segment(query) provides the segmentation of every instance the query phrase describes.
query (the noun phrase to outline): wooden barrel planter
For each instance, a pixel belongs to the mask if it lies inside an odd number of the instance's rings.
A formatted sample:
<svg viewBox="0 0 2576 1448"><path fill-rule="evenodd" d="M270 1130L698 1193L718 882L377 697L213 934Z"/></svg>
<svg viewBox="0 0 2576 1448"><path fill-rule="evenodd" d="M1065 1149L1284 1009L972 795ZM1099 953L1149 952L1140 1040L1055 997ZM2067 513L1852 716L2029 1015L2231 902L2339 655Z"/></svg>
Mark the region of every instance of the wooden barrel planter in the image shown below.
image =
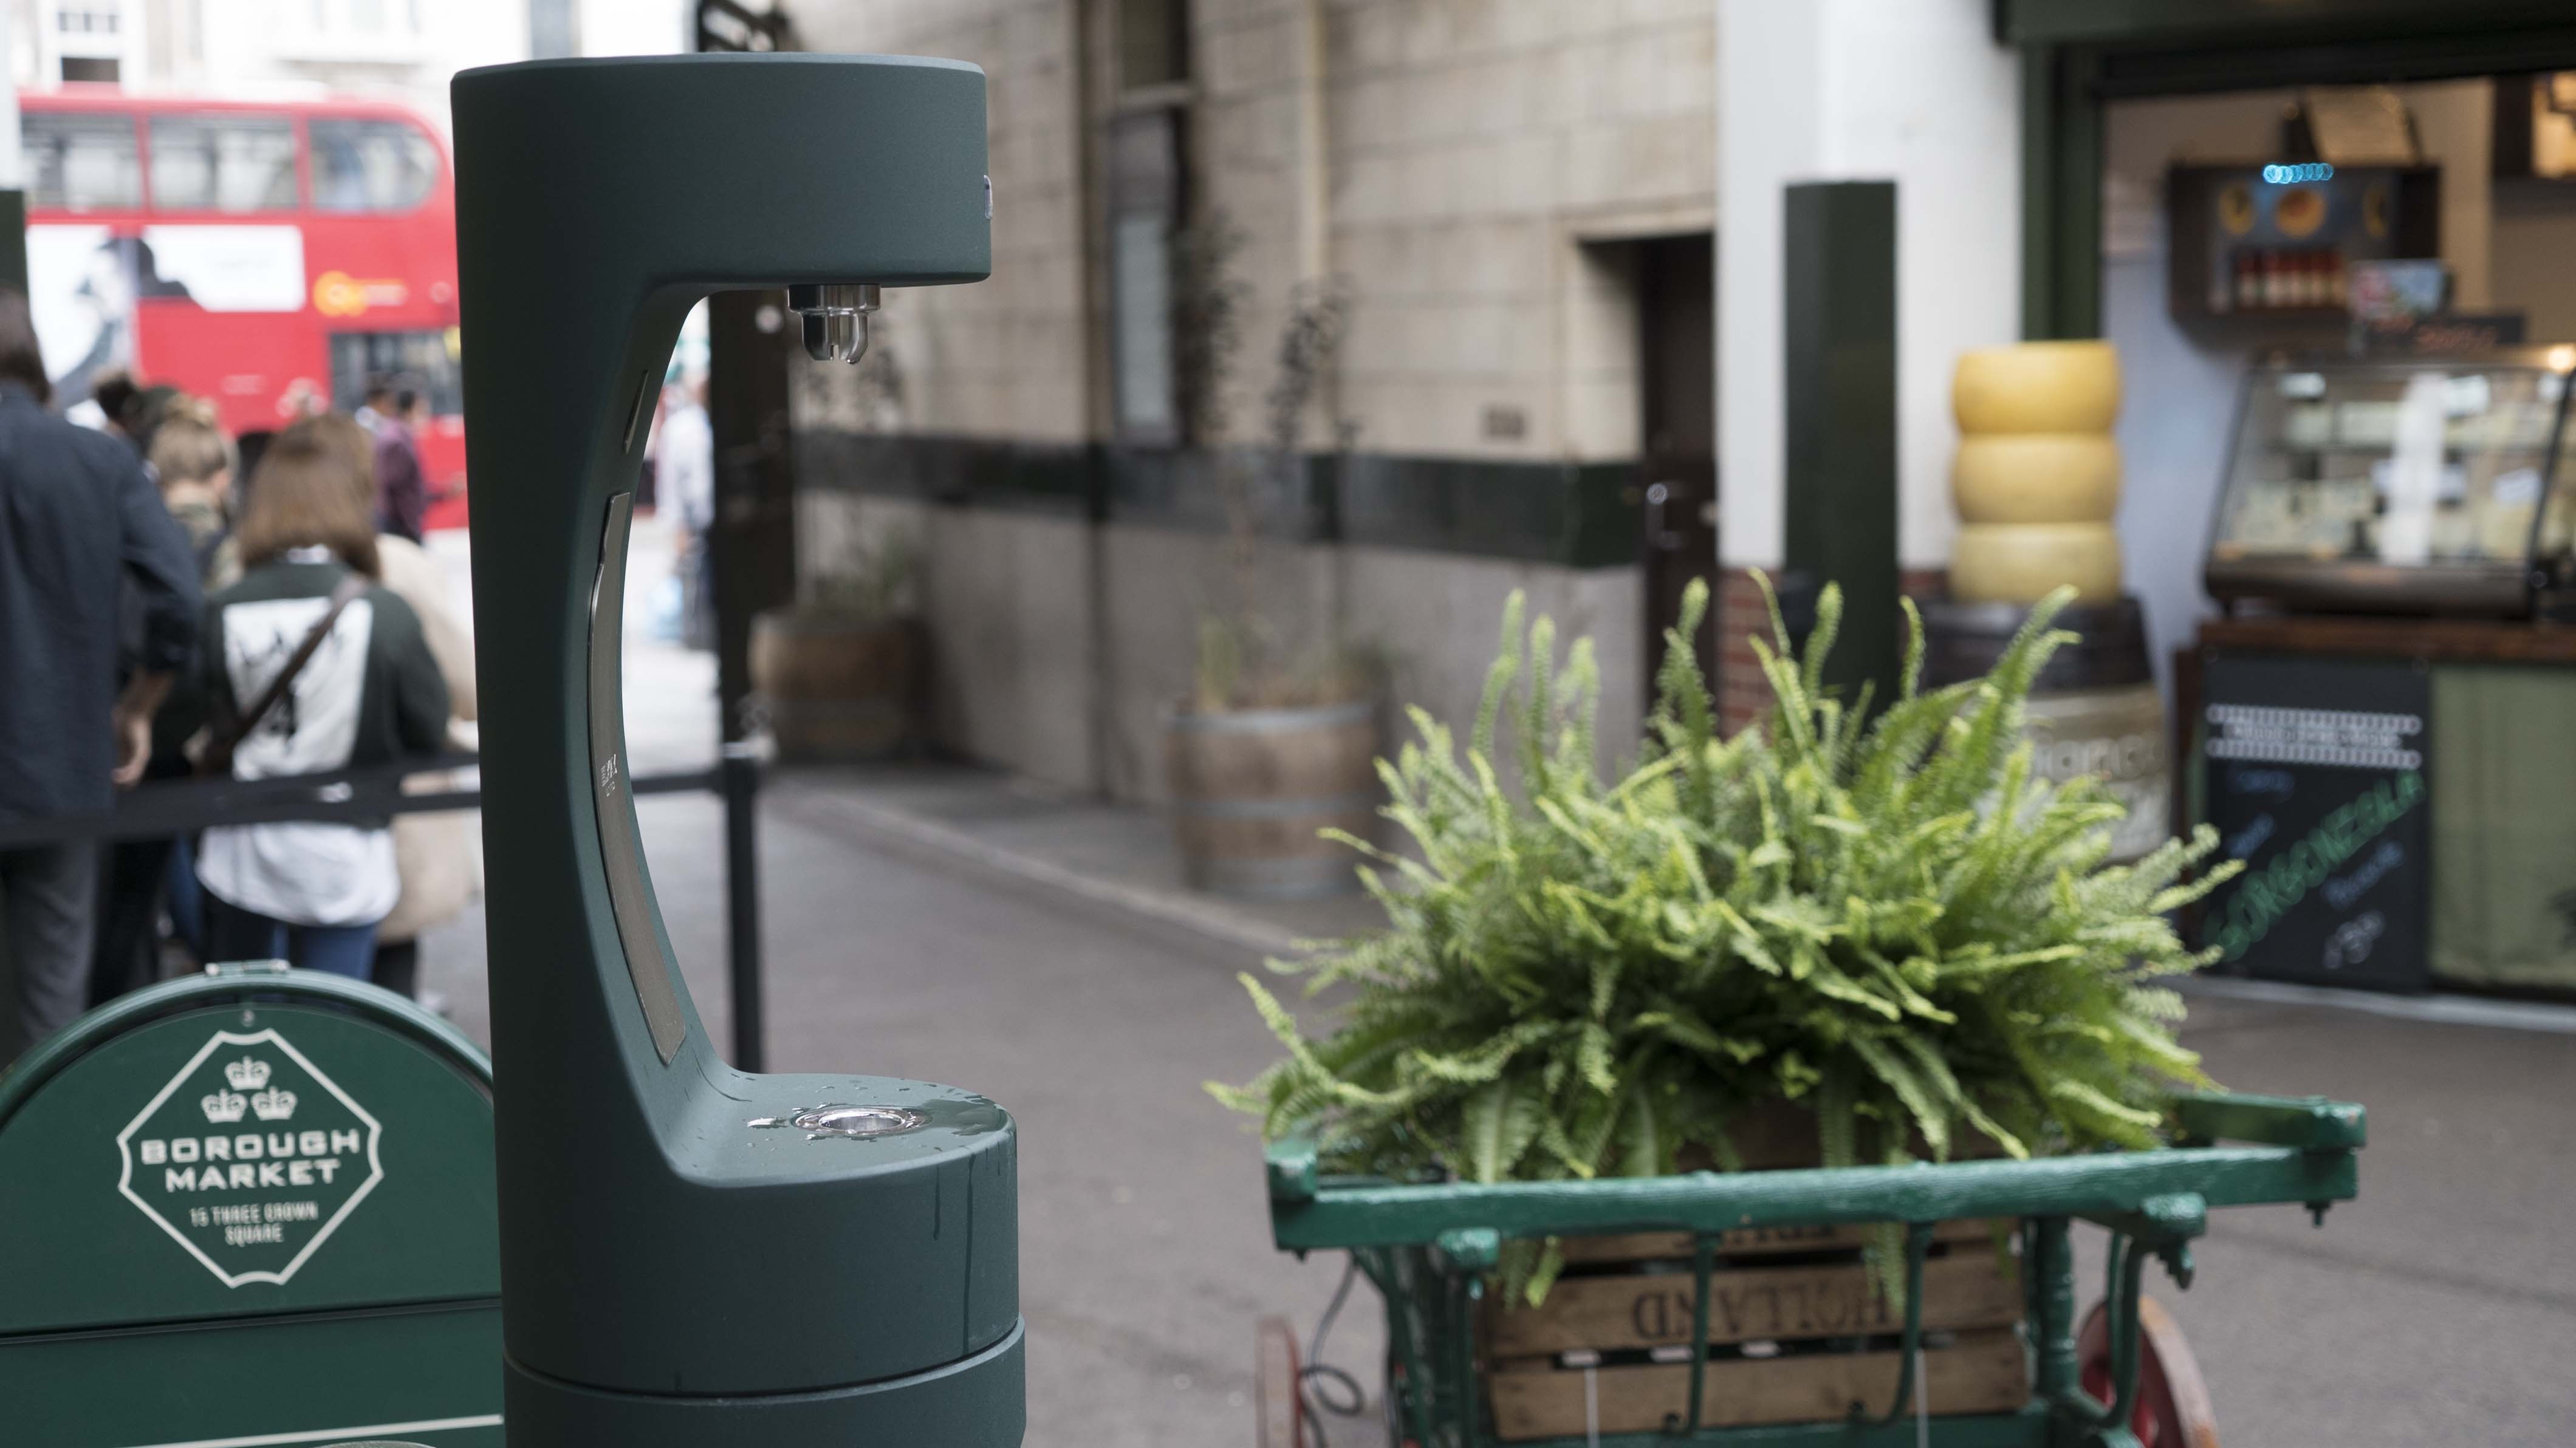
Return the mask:
<svg viewBox="0 0 2576 1448"><path fill-rule="evenodd" d="M914 618L887 619L816 610L782 609L760 613L752 623L749 660L753 689L764 707L782 760L815 762L871 760L898 754L920 743L924 670L928 653L924 627Z"/></svg>
<svg viewBox="0 0 2576 1448"><path fill-rule="evenodd" d="M1358 888L1350 848L1318 837L1328 827L1370 839L1380 796L1374 762L1378 753L1377 707L1369 700L1310 708L1233 710L1221 713L1176 712L1167 718L1166 749L1174 828L1186 880L1194 888L1241 898L1308 899Z"/></svg>
<svg viewBox="0 0 2576 1448"><path fill-rule="evenodd" d="M2172 834L2166 717L2150 666L2143 613L2136 596L2124 596L2112 604L2071 606L2058 615L2054 627L2074 632L2078 639L2056 651L2034 682L2026 713L2026 733L2035 745L2034 773L2055 783L2087 774L2100 780L2129 810L2127 818L2111 828L2114 861L2134 860L2160 845ZM1936 601L1923 605L1926 630L1925 686L1936 687L1981 676L1992 668L2029 615L2027 607L2015 604Z"/></svg>

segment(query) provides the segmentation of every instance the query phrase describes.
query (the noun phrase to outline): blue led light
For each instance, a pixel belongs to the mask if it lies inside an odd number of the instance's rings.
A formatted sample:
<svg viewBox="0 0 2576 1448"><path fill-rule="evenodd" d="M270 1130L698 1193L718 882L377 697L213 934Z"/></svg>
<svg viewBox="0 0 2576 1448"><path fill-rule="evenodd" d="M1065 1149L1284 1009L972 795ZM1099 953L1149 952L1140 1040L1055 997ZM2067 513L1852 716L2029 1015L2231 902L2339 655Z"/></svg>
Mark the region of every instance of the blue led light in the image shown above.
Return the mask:
<svg viewBox="0 0 2576 1448"><path fill-rule="evenodd" d="M2272 164L2262 167L2262 180L2272 184L2289 184L2330 180L2335 173L2332 164L2320 163Z"/></svg>

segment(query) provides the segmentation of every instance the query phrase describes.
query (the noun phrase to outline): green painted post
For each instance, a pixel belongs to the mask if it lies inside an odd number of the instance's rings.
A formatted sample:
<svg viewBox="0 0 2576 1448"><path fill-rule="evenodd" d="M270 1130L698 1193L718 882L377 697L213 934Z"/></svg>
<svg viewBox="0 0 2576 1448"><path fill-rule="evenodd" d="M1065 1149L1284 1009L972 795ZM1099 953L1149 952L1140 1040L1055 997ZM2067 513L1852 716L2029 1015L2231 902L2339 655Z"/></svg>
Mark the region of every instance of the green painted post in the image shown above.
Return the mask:
<svg viewBox="0 0 2576 1448"><path fill-rule="evenodd" d="M1871 685L1879 708L1894 698L1901 664L1896 456L1897 189L1893 182L1822 182L1789 185L1784 196L1784 565L1816 586L1839 584L1845 605L1840 634L1823 676L1848 701L1857 701L1862 686Z"/></svg>
<svg viewBox="0 0 2576 1448"><path fill-rule="evenodd" d="M2052 1442L2071 1442L2073 1432L2081 1426L2070 1421L2058 1407L2068 1396L2082 1392L2075 1338L2077 1327L2073 1256L2069 1220L2063 1216L2037 1217L2027 1243L2031 1250L2023 1267L2033 1284L2035 1312L2031 1325L2036 1366L2035 1397L2052 1409Z"/></svg>
<svg viewBox="0 0 2576 1448"><path fill-rule="evenodd" d="M955 62L879 57L707 55L525 64L465 72L454 83L460 271L480 668L508 1436L512 1448L791 1448L827 1444L1010 1448L1023 1428L1013 1125L992 1103L950 1088L870 1077L743 1074L720 1060L692 1007L650 889L626 778L618 656L626 526L655 391L685 312L713 290L824 286L823 301L856 300L856 283L907 286L976 281L990 270L983 73ZM856 305L810 322L808 350L848 349Z"/></svg>

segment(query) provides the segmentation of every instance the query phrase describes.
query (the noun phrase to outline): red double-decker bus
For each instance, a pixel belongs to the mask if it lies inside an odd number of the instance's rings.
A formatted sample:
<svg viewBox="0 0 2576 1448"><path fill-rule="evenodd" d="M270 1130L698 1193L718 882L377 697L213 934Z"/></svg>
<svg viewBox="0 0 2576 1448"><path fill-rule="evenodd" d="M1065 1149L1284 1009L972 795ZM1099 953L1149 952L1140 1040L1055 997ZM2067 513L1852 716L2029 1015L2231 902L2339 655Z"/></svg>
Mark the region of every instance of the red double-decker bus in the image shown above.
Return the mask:
<svg viewBox="0 0 2576 1448"><path fill-rule="evenodd" d="M385 377L426 397L433 418L418 439L434 504L431 527L462 523L464 455L451 165L437 134L419 115L399 105L360 99L272 102L141 95L79 85L20 95L31 305L60 406L77 408L97 377L114 369L216 400L228 430L264 432L326 405L355 410L370 378Z"/></svg>

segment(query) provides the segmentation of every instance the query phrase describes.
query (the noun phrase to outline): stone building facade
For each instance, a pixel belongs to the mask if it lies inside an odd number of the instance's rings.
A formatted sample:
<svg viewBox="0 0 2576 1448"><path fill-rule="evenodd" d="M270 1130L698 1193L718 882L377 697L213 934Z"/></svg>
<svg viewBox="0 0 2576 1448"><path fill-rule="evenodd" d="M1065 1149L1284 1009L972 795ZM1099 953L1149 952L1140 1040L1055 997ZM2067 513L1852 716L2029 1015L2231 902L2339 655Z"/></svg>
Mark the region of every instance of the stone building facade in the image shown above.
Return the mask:
<svg viewBox="0 0 2576 1448"><path fill-rule="evenodd" d="M860 536L903 535L915 549L935 653L937 735L947 747L1067 786L1147 800L1161 797L1160 718L1190 690L1198 621L1248 590L1283 645L1341 639L1381 660L1388 699L1456 719L1472 709L1508 592L1596 640L1604 666L1603 739L1636 737L1654 592L1642 545L1650 453L1713 449L1712 251L1718 172L1718 14L1711 0L802 0L791 12L806 49L938 54L979 63L989 75L994 271L980 286L888 293L877 352L857 370L796 369L800 569L827 576ZM1282 364L1292 332L1329 297L1339 324L1327 366ZM1249 565L1227 541L1231 516L1259 521ZM1677 381L1657 382L1658 355L1682 357Z"/></svg>

